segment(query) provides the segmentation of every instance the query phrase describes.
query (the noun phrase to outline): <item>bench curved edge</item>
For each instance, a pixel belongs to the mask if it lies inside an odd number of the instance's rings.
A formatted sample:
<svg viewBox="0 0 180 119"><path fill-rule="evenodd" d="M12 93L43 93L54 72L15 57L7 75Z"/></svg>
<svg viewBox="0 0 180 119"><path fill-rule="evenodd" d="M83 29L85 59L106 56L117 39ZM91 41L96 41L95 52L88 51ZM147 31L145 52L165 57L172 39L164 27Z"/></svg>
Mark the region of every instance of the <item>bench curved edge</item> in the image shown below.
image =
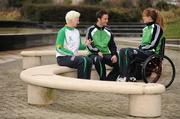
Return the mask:
<svg viewBox="0 0 180 119"><path fill-rule="evenodd" d="M22 51L20 54L23 56L49 56L50 55L55 56L55 50L45 50L41 51Z"/></svg>
<svg viewBox="0 0 180 119"><path fill-rule="evenodd" d="M22 71L20 75L20 78L24 81L33 85L34 85L51 88L60 89L72 90L83 91L102 92L116 93L125 94L159 94L165 91L165 87L163 85L159 84L154 84L148 83L148 84L136 82L137 83L131 82L118 82L106 81L92 80L80 79L62 76L60 74L74 71L76 70L66 67L59 66L55 64L52 65L47 65L35 67ZM60 75L55 75L58 74Z"/></svg>
<svg viewBox="0 0 180 119"><path fill-rule="evenodd" d="M22 51L20 54L23 56L32 57L35 56L33 57L38 56L55 56L56 52L55 50L45 50L39 51L35 50L37 51ZM88 51L86 50L80 50L79 52L78 50L78 55L87 55L88 53Z"/></svg>

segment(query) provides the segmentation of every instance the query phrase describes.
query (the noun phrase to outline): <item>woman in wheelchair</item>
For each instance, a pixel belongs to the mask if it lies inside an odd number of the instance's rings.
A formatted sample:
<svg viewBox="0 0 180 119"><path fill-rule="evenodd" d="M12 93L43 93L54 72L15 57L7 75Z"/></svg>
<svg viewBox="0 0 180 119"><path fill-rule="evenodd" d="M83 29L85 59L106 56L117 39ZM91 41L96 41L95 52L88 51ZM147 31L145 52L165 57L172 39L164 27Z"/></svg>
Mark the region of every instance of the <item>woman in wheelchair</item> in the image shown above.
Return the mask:
<svg viewBox="0 0 180 119"><path fill-rule="evenodd" d="M119 74L120 74L117 79L117 81L136 81L137 76L139 76L142 74L139 74L135 76L135 73L131 73L133 72L138 72L137 69L133 69L134 67L135 62L138 63L138 62L140 63L144 61L150 56L154 54L158 54L160 53L161 45L161 41L163 38L163 20L159 13L156 9L150 8L148 8L143 11L142 16L143 20L146 25L144 29L143 30L142 39L139 48L124 48L120 49L119 54L119 66L120 70Z"/></svg>

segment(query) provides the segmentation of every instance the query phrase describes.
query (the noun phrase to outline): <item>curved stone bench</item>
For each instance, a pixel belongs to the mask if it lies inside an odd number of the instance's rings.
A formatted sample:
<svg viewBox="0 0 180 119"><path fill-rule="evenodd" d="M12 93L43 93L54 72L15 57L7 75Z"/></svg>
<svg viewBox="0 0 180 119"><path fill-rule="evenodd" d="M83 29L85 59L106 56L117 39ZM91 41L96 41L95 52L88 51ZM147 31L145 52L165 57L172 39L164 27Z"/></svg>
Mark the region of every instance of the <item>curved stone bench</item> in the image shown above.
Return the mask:
<svg viewBox="0 0 180 119"><path fill-rule="evenodd" d="M72 90L81 91L99 92L103 92L121 94L125 94L129 95L129 112L128 110L129 115L135 116L146 117L156 117L161 115L161 94L165 91L165 87L163 85L155 83L148 83L148 84L137 82L139 83L127 82L121 82L103 81L95 80L77 79L72 77L76 77L76 70L66 67L59 66L55 64L51 65L49 65L39 66L27 69L21 72L20 77L22 80L28 83L28 103L30 104L41 105L52 104L55 97L55 94L54 89ZM94 70L92 70L92 79L97 79L98 76Z"/></svg>
<svg viewBox="0 0 180 119"><path fill-rule="evenodd" d="M42 61L41 61L43 56L54 56L55 59L55 54L56 54L55 50L41 50L37 51L37 50L35 51L23 51L19 54L21 54L23 58L23 63L22 61L23 65L23 69L27 69L35 66L39 66L42 65ZM78 54L81 55L86 55L87 53L87 51L85 50L83 51L79 51Z"/></svg>

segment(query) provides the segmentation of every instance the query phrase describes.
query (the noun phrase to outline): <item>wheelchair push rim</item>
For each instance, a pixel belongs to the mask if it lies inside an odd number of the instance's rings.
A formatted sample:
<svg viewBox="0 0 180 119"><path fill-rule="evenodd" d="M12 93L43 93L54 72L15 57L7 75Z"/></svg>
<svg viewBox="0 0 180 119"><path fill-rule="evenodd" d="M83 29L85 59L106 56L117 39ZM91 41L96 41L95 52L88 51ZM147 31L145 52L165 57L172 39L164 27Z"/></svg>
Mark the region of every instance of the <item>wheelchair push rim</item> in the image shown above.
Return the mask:
<svg viewBox="0 0 180 119"><path fill-rule="evenodd" d="M161 57L154 55L150 57L145 61L144 65L143 63L142 72L142 77L144 81L144 82L149 83L160 83L162 84L167 88L171 85L174 80L175 76L175 67L173 63L169 57L165 56L165 55Z"/></svg>

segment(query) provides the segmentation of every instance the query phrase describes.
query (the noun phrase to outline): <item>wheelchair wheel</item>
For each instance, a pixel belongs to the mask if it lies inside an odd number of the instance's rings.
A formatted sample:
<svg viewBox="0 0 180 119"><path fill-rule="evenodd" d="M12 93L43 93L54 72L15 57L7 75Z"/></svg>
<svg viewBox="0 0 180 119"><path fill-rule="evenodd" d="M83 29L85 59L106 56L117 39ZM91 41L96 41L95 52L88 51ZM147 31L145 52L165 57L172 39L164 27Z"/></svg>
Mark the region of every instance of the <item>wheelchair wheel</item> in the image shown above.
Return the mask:
<svg viewBox="0 0 180 119"><path fill-rule="evenodd" d="M155 55L151 56L144 62L142 69L142 77L144 81L144 82L149 83L160 83L162 84L167 88L171 85L174 80L175 76L175 67L173 63L169 57L165 56L159 57Z"/></svg>

